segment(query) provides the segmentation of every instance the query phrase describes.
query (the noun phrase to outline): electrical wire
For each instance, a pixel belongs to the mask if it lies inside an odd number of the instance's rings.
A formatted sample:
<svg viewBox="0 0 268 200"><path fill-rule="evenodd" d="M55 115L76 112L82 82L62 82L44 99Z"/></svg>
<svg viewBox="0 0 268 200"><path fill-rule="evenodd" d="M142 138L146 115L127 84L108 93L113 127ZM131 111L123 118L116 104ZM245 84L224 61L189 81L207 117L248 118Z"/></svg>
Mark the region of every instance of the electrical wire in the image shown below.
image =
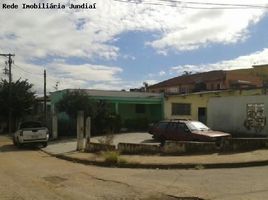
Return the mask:
<svg viewBox="0 0 268 200"><path fill-rule="evenodd" d="M35 73L37 74L28 71L24 69L16 64L13 63L13 67L14 66L18 69L19 69L24 72L35 76L37 75L40 76L44 76L44 74ZM60 81L56 81L52 79L47 76L46 78L53 82L58 82Z"/></svg>
<svg viewBox="0 0 268 200"><path fill-rule="evenodd" d="M157 0L163 2L169 3L171 4L166 4L155 2L149 2L138 0L140 1L129 0L131 1L123 0L113 0L115 1L125 3L130 3L139 5L140 4L152 5L163 6L178 7L182 8L195 9L237 9L268 9L268 6L264 5L252 4L253 5L241 4L221 4L217 3L199 2L184 1L168 0ZM186 4L199 5L206 5L201 7L199 6L190 6ZM205 6L209 6L210 7L205 7Z"/></svg>
<svg viewBox="0 0 268 200"><path fill-rule="evenodd" d="M14 66L24 72L32 75L36 75L43 76L43 74L36 74L28 71L24 69L16 64L13 63L13 67Z"/></svg>
<svg viewBox="0 0 268 200"><path fill-rule="evenodd" d="M227 6L238 7L242 7L259 8L268 8L268 6L267 5L259 4L235 4L219 3L202 2L185 1L173 0L159 0L157 1L168 2L177 3L184 4L182 3L190 4L201 5L205 5L222 6Z"/></svg>

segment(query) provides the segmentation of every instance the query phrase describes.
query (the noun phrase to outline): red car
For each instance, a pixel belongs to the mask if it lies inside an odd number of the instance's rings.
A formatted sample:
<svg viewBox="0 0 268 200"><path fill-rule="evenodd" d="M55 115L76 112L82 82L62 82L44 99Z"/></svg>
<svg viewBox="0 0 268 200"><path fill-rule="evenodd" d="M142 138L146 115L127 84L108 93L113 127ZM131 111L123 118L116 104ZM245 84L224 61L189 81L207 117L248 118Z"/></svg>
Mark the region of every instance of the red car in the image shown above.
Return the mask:
<svg viewBox="0 0 268 200"><path fill-rule="evenodd" d="M220 141L223 139L228 139L232 138L230 134L218 131L214 131L212 130L202 123L198 121L186 120L164 120L166 121L161 121L155 124L149 128L149 133L153 135L153 138L159 139L162 141L168 140L187 141L200 141L207 142Z"/></svg>

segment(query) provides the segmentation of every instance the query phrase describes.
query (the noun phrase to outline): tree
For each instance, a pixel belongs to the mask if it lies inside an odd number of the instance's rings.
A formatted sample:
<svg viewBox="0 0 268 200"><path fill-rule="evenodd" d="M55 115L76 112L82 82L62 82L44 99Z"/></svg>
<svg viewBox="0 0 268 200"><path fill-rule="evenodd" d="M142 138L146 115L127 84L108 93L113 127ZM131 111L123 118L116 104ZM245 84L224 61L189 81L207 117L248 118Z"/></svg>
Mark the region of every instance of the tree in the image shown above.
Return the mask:
<svg viewBox="0 0 268 200"><path fill-rule="evenodd" d="M56 104L56 107L59 112L66 112L72 119L76 119L77 111L83 110L86 116L92 116L94 112L93 111L93 101L89 98L90 97L80 90L77 91L69 92L69 91L65 94L64 95L62 99Z"/></svg>
<svg viewBox="0 0 268 200"><path fill-rule="evenodd" d="M26 115L31 113L33 107L36 102L35 92L32 91L33 84L31 84L26 80L20 80L20 79L15 82L11 82L11 100L9 100L9 84L7 80L1 80L0 85L0 117L5 120L8 120L9 106L11 106L11 109L13 122L25 116Z"/></svg>
<svg viewBox="0 0 268 200"><path fill-rule="evenodd" d="M116 124L115 119L121 120L120 119L111 113L109 107L108 103L105 101L99 100L95 100L91 98L81 90L77 90L79 91L68 92L64 95L62 99L56 104L56 107L59 112L64 112L69 115L69 118L70 116L72 123L71 121L72 126L75 126L74 122L76 118L78 110L79 111L84 111L85 117L91 116L92 126L92 133L93 135L100 134L115 130L118 130L118 127L113 126L118 125L118 121ZM69 127L69 129L74 129L74 127ZM70 124L66 126L71 126Z"/></svg>
<svg viewBox="0 0 268 200"><path fill-rule="evenodd" d="M200 83L196 83L194 87L194 91L193 89L194 92L198 92L207 90L206 85L204 82L198 82Z"/></svg>

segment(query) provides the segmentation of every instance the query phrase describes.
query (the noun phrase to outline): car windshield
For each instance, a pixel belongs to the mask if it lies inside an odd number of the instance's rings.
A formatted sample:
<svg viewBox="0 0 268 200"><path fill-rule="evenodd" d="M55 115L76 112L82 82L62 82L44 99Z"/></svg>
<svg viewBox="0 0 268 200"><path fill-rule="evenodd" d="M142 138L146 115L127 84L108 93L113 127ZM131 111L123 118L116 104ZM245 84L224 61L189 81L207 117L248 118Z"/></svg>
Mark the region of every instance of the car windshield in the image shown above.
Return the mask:
<svg viewBox="0 0 268 200"><path fill-rule="evenodd" d="M202 123L197 121L195 121L187 123L187 127L188 126L190 130L205 131L209 130L211 129Z"/></svg>
<svg viewBox="0 0 268 200"><path fill-rule="evenodd" d="M42 127L42 124L39 122L25 122L21 124L20 127L21 128L38 128Z"/></svg>

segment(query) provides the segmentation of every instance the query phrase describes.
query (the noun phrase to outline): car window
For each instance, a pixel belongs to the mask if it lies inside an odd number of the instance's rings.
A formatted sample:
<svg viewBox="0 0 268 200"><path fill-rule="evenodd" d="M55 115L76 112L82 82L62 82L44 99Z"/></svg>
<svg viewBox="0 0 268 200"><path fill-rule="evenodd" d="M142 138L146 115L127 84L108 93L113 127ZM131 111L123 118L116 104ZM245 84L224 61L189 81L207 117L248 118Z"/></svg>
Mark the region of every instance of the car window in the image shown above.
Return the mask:
<svg viewBox="0 0 268 200"><path fill-rule="evenodd" d="M177 129L177 123L174 123L172 122L168 124L168 130L171 130L172 131Z"/></svg>
<svg viewBox="0 0 268 200"><path fill-rule="evenodd" d="M211 129L202 123L197 121L190 121L192 122L188 122L187 124L190 130L191 130L206 131Z"/></svg>
<svg viewBox="0 0 268 200"><path fill-rule="evenodd" d="M165 129L166 128L168 123L166 122L161 122L158 124L158 128L163 129Z"/></svg>
<svg viewBox="0 0 268 200"><path fill-rule="evenodd" d="M39 122L25 122L21 124L20 127L21 128L37 128L42 127L42 124Z"/></svg>
<svg viewBox="0 0 268 200"><path fill-rule="evenodd" d="M184 124L186 123L177 123L177 130L179 130L181 132L185 132L185 129L188 127Z"/></svg>

